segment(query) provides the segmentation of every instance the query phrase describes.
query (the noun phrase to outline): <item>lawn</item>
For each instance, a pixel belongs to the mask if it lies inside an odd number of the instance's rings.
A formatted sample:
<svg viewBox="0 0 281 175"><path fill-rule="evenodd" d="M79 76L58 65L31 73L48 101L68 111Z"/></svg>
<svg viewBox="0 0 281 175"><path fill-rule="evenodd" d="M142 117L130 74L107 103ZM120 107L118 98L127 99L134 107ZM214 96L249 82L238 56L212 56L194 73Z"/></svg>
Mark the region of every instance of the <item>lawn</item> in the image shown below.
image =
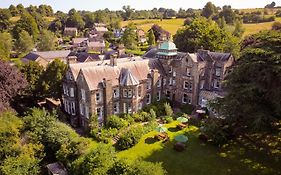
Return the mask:
<svg viewBox="0 0 281 175"><path fill-rule="evenodd" d="M170 138L170 142L164 143L154 140L153 138L157 133L153 131L143 136L139 143L133 147L127 150L118 153L118 157L128 158L130 161L140 158L148 161L157 162L162 162L163 167L168 171L168 174L175 175L217 175L243 175L266 174L277 174L281 172L277 170L278 168L278 163L274 163L274 161L268 159L268 157L260 153L247 151L233 143L221 149L210 144L203 144L197 137L198 133L198 129L192 126L180 131L176 129L176 122L165 125L168 129L168 134ZM173 150L174 136L185 133L189 138L187 145L187 149L183 152L177 152Z"/></svg>

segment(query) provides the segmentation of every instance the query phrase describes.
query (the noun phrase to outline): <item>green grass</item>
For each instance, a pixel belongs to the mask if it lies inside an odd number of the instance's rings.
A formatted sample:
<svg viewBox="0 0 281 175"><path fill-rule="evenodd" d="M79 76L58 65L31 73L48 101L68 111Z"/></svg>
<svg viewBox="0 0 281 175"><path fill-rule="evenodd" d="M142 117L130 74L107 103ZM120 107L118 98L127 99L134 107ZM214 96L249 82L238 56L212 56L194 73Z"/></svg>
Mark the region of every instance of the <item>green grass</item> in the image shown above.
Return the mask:
<svg viewBox="0 0 281 175"><path fill-rule="evenodd" d="M217 175L237 175L272 174L277 174L278 164L264 155L260 153L248 151L234 144L229 145L222 149L212 145L203 143L197 138L198 130L197 128L192 126L184 130L179 131L175 129L177 122L165 125L169 129L168 134L170 138L170 141L166 143L155 141L153 138L157 133L153 131L143 136L139 143L133 147L127 150L118 153L118 157L123 158L127 158L132 161L139 158L149 161L156 162L162 162L163 167L168 171L168 174L175 175ZM177 152L173 150L173 145L175 142L173 139L175 135L186 133L189 138L187 145L187 149L183 152ZM279 172L280 174L280 167Z"/></svg>

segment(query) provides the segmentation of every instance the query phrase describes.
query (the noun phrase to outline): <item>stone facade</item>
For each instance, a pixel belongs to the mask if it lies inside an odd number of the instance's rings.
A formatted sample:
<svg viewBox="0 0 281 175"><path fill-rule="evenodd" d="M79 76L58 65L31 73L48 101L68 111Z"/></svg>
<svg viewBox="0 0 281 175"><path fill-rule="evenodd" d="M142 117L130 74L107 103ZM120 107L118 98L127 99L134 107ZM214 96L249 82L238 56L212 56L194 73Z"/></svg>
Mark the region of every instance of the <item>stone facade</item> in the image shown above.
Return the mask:
<svg viewBox="0 0 281 175"><path fill-rule="evenodd" d="M205 108L207 101L225 95L222 86L222 82L234 63L234 58L229 53L217 53L204 50L200 50L194 54L177 52L175 45L171 42L163 42L159 48L152 49L146 53L143 57L118 58L111 56L110 60L99 61L88 63L70 64L63 84L64 90L64 105L65 109L72 117L72 124L80 126L87 127L91 116L97 116L100 126L107 121L107 117L114 114L128 113L132 113L136 112L144 106L155 101L159 101L164 98L168 98L176 105L190 104L195 106L200 105Z"/></svg>

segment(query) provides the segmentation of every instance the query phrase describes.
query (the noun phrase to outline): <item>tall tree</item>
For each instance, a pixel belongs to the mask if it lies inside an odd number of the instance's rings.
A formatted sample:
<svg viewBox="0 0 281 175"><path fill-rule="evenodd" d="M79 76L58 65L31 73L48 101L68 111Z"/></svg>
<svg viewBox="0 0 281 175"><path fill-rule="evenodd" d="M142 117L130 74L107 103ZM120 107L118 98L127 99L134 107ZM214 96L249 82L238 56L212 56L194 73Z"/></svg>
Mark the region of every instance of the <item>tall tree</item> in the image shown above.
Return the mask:
<svg viewBox="0 0 281 175"><path fill-rule="evenodd" d="M15 45L18 51L22 53L26 53L32 50L33 47L34 49L34 43L32 38L29 34L29 33L23 30L19 35L19 39L17 41Z"/></svg>
<svg viewBox="0 0 281 175"><path fill-rule="evenodd" d="M47 51L54 50L56 45L57 39L55 35L50 31L46 30L43 30L40 35L40 40L38 44L38 49L41 51Z"/></svg>
<svg viewBox="0 0 281 175"><path fill-rule="evenodd" d="M4 111L9 109L14 97L22 92L26 86L27 85L26 80L25 80L23 75L18 71L16 67L10 66L8 63L1 60L0 61L0 112Z"/></svg>
<svg viewBox="0 0 281 175"><path fill-rule="evenodd" d="M18 9L13 5L10 5L9 8L10 12L12 16L17 16L19 13Z"/></svg>
<svg viewBox="0 0 281 175"><path fill-rule="evenodd" d="M215 5L211 2L208 2L204 7L202 11L202 16L207 17L205 18L209 18L216 14L217 13L217 9Z"/></svg>
<svg viewBox="0 0 281 175"><path fill-rule="evenodd" d="M137 47L137 35L135 31L136 27L132 24L129 24L124 32L124 33L121 39L123 44L124 44L126 48L131 49L136 49Z"/></svg>
<svg viewBox="0 0 281 175"><path fill-rule="evenodd" d="M247 41L243 47L242 55L233 71L227 79L225 86L229 93L221 102L220 108L221 114L225 116L230 123L237 122L246 126L250 129L255 130L274 129L274 122L281 119L281 91L276 89L281 88L281 54L280 50L281 36L280 32L276 31L265 31L251 36L251 40Z"/></svg>
<svg viewBox="0 0 281 175"><path fill-rule="evenodd" d="M9 33L3 32L5 33L0 33L0 61L1 59L5 59L5 60L10 58L10 53L12 49L13 46L12 39L11 35Z"/></svg>
<svg viewBox="0 0 281 175"><path fill-rule="evenodd" d="M228 51L229 49L229 44L233 46L238 46L238 44L237 43L228 43L231 42L236 42L238 41L232 39L233 36L228 32L224 29L220 29L218 25L214 22L209 20L209 21L205 18L194 19L193 22L189 25L182 29L179 29L174 37L174 41L179 51L188 52L194 52L201 48L202 47L209 50L214 51Z"/></svg>
<svg viewBox="0 0 281 175"><path fill-rule="evenodd" d="M153 30L150 30L148 34L148 44L152 46L155 45L155 36L153 32Z"/></svg>
<svg viewBox="0 0 281 175"><path fill-rule="evenodd" d="M77 27L79 29L83 29L85 25L85 23L81 15L78 12L77 13L75 9L71 9L68 14L69 14L69 16L66 22L66 26L71 27Z"/></svg>
<svg viewBox="0 0 281 175"><path fill-rule="evenodd" d="M21 16L20 20L18 21L14 27L12 32L15 39L18 39L19 37L19 33L24 30L28 32L29 34L35 38L37 38L39 33L38 27L36 22L34 18L28 13L23 13Z"/></svg>
<svg viewBox="0 0 281 175"><path fill-rule="evenodd" d="M245 31L244 27L243 29L243 24L242 20L236 20L235 23L235 28L233 32L233 35L237 37L242 37Z"/></svg>
<svg viewBox="0 0 281 175"><path fill-rule="evenodd" d="M55 99L60 99L62 102L62 80L64 76L66 71L67 65L58 59L55 59L54 61L49 64L48 65L42 77L42 82L43 90L44 90L47 97L51 97Z"/></svg>

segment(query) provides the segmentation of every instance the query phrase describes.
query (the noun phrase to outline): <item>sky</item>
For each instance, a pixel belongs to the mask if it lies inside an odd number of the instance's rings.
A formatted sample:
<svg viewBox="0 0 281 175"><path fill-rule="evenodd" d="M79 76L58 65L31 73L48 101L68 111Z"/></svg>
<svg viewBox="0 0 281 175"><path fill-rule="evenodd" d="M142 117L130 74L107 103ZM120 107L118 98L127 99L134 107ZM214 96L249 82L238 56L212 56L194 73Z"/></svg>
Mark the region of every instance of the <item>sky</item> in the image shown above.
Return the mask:
<svg viewBox="0 0 281 175"><path fill-rule="evenodd" d="M159 8L159 7L170 8L177 10L180 8L186 9L191 8L203 8L205 4L209 1L213 2L217 6L230 5L234 8L261 8L268 4L274 0L0 0L0 8L7 8L12 4L16 5L21 3L25 6L33 5L37 5L44 4L51 5L55 11L59 10L61 11L68 12L72 8L79 10L84 10L93 11L107 8L111 10L121 10L123 5L129 5L133 8L138 10L143 9L153 9L154 7ZM281 0L275 0L277 6L281 6Z"/></svg>

